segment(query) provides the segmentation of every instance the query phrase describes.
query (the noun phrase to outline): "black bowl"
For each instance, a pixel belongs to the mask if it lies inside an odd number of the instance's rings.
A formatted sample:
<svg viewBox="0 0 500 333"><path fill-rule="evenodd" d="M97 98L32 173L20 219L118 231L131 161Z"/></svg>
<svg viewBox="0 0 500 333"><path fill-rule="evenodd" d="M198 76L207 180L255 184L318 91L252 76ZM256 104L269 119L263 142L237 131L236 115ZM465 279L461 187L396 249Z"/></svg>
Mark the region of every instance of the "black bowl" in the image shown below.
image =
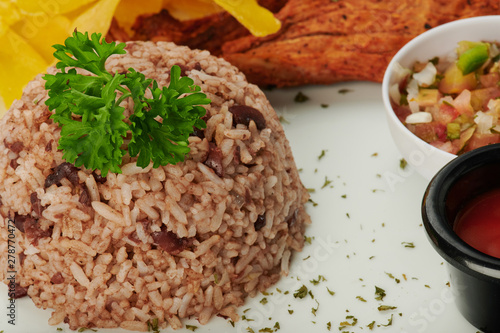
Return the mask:
<svg viewBox="0 0 500 333"><path fill-rule="evenodd" d="M446 260L450 277L451 288L455 297L455 302L460 312L471 324L485 332L500 332L500 259L490 256L475 249L462 240L453 230L453 225L458 212L469 201L484 192L500 187L500 143L479 148L459 156L442 168L429 183L423 199L422 208L422 216L425 228L432 245L441 256Z"/></svg>

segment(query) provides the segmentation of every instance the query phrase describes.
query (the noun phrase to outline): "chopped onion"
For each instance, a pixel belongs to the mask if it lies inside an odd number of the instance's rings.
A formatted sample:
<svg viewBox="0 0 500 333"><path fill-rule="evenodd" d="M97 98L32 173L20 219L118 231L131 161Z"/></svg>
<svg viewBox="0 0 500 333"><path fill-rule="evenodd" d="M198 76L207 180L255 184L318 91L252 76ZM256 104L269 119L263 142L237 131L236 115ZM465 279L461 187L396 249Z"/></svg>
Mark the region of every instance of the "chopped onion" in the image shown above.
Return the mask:
<svg viewBox="0 0 500 333"><path fill-rule="evenodd" d="M490 57L493 58L500 54L500 52L496 44L495 43L491 43L493 44L490 44L489 50L490 54Z"/></svg>
<svg viewBox="0 0 500 333"><path fill-rule="evenodd" d="M498 125L494 126L491 130L491 132L496 133L500 133L500 125Z"/></svg>
<svg viewBox="0 0 500 333"><path fill-rule="evenodd" d="M411 79L408 83L407 86L407 91L408 95L407 96L407 100L410 102L415 100L418 98L419 90L418 84L416 80Z"/></svg>
<svg viewBox="0 0 500 333"><path fill-rule="evenodd" d="M494 112L496 112L500 111L500 100L498 99L490 99L487 105L488 110L490 110Z"/></svg>
<svg viewBox="0 0 500 333"><path fill-rule="evenodd" d="M478 111L474 117L474 121L477 125L477 130L479 134L491 133L490 129L491 130L495 124L494 123L494 118L492 115L485 113L481 111Z"/></svg>
<svg viewBox="0 0 500 333"><path fill-rule="evenodd" d="M450 153L454 153L453 150L454 147L453 146L451 142L452 141L441 142L443 141L435 141L430 144L437 148Z"/></svg>
<svg viewBox="0 0 500 333"><path fill-rule="evenodd" d="M392 77L392 81L395 82L400 82L407 76L411 74L411 70L408 68L403 67L403 66L396 62L397 63L394 63L392 70L393 72Z"/></svg>
<svg viewBox="0 0 500 333"><path fill-rule="evenodd" d="M420 106L418 102L416 101L410 101L409 103L408 101L409 107L411 112L414 113L420 112Z"/></svg>
<svg viewBox="0 0 500 333"><path fill-rule="evenodd" d="M408 116L407 117L405 121L407 124L411 124L428 123L432 121L432 114L428 112L416 112L414 113L413 113Z"/></svg>
<svg viewBox="0 0 500 333"><path fill-rule="evenodd" d="M432 62L428 62L426 66L420 72L416 73L413 74L413 78L417 81L420 86L429 86L435 81L435 77L437 72L436 68Z"/></svg>
<svg viewBox="0 0 500 333"><path fill-rule="evenodd" d="M452 105L455 107L460 114L472 114L474 113L474 109L471 105L471 97L472 95L469 89L464 89L453 101Z"/></svg>
<svg viewBox="0 0 500 333"><path fill-rule="evenodd" d="M448 95L443 97L438 101L438 105L440 104L447 103L453 105L453 97L452 97Z"/></svg>
<svg viewBox="0 0 500 333"><path fill-rule="evenodd" d="M401 95L399 89L399 85L400 84L396 83L392 85L391 85L389 89L389 95L392 101L398 105L400 105L401 97Z"/></svg>

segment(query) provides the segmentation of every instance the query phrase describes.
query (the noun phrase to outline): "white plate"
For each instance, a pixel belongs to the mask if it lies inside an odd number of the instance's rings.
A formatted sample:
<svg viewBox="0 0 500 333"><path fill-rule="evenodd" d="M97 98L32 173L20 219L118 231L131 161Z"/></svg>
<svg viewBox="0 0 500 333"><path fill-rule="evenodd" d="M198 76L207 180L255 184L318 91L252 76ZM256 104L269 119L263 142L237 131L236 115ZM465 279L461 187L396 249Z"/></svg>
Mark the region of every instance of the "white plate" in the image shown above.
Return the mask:
<svg viewBox="0 0 500 333"><path fill-rule="evenodd" d="M472 333L478 331L461 317L453 302L453 295L447 285L448 275L442 260L430 245L421 224L420 205L427 181L412 170L400 168L400 155L391 139L386 122L380 84L355 82L326 86L265 91L277 111L285 119L284 126L305 186L316 190L310 195L317 206L307 205L313 222L305 233L313 242L293 257L291 274L268 291L273 295L260 295L247 301L239 313L251 320L241 320L233 327L223 318L215 318L205 327L190 319L187 324L199 326L196 332L249 332L251 328L256 333L265 328L274 328L277 321L281 329L276 332L329 332L327 324L331 323L330 332L338 332L342 322L353 323L352 315L357 319L356 325L342 330L350 332L370 332L368 325L375 320L374 331L414 333L418 332L435 333L449 332ZM51 311L37 309L29 299L16 300L16 326L7 323L7 289L3 284L0 288L0 329L7 333L56 333L59 326L65 332L71 332L66 324L53 327L46 324ZM294 298L293 293L304 284L315 297ZM294 103L294 97L300 91L310 98L304 103ZM385 290L386 295L383 301L376 300L375 286ZM381 311L377 309L380 305L397 306L395 310ZM101 333L128 332L120 329L98 329ZM318 279L321 274L326 280L314 285L309 281ZM376 327L388 324L392 315L392 326ZM324 188L325 180L332 182ZM406 247L410 242L415 248ZM317 307L316 316L311 312ZM324 157L318 159L324 149ZM336 293L330 295L327 288ZM184 329L179 332L192 332Z"/></svg>

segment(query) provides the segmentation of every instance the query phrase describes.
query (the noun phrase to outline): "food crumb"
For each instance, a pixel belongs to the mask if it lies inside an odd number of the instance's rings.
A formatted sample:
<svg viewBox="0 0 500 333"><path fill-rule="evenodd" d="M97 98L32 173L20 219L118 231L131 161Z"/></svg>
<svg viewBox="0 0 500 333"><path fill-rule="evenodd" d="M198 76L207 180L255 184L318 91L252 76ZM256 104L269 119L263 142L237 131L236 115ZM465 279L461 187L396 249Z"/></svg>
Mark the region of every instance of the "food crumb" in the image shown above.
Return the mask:
<svg viewBox="0 0 500 333"><path fill-rule="evenodd" d="M331 186L330 184L334 181L330 180L329 180L327 176L325 176L325 180L323 185L322 185L321 189L323 189L328 186L330 185L330 189L331 188L333 188L332 184Z"/></svg>
<svg viewBox="0 0 500 333"><path fill-rule="evenodd" d="M321 160L325 155L328 150L323 149L318 157L318 160Z"/></svg>
<svg viewBox="0 0 500 333"><path fill-rule="evenodd" d="M405 248L415 248L415 246L413 242L403 242L400 244L404 245Z"/></svg>
<svg viewBox="0 0 500 333"><path fill-rule="evenodd" d="M338 93L343 94L344 94L354 91L351 89L343 88L345 89L340 89L339 88Z"/></svg>
<svg viewBox="0 0 500 333"><path fill-rule="evenodd" d="M300 91L296 94L296 95L294 99L295 102L301 103L305 102L309 100L309 97Z"/></svg>
<svg viewBox="0 0 500 333"><path fill-rule="evenodd" d="M304 285L303 285L292 295L296 298L298 298L302 299L307 296L308 292L308 288Z"/></svg>
<svg viewBox="0 0 500 333"><path fill-rule="evenodd" d="M400 165L399 163L400 168L404 170L407 167L408 163L403 157L400 161Z"/></svg>
<svg viewBox="0 0 500 333"><path fill-rule="evenodd" d="M379 287L375 286L375 296L376 294L375 300L383 301L383 300L386 295L386 294L385 290Z"/></svg>

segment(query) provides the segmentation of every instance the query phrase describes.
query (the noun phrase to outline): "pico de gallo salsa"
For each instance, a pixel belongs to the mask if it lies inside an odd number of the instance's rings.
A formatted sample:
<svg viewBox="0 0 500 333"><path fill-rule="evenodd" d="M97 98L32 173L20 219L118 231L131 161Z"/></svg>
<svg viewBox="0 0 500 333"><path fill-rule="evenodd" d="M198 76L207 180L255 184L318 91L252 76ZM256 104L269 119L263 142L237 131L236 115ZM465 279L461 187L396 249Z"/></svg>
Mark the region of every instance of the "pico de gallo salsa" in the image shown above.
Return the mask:
<svg viewBox="0 0 500 333"><path fill-rule="evenodd" d="M498 43L486 42L460 41L453 54L445 57L436 57L425 62L416 62L409 68L405 68L400 65L396 65L396 82L389 89L392 104L396 114L406 127L421 139L438 148L453 154L459 154L486 145L500 142L500 52Z"/></svg>

